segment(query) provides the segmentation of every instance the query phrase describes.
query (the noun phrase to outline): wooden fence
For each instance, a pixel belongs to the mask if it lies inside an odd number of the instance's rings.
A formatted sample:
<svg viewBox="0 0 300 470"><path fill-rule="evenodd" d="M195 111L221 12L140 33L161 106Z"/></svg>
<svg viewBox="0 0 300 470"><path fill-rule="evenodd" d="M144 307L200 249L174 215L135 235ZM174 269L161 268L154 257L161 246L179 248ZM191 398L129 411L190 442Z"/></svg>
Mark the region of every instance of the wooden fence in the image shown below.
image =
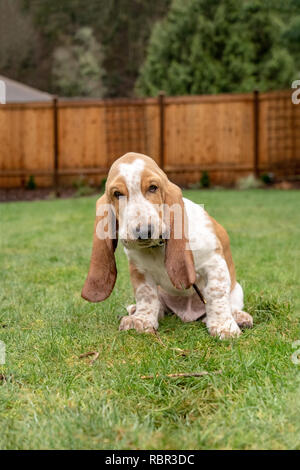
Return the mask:
<svg viewBox="0 0 300 470"><path fill-rule="evenodd" d="M300 174L300 105L292 104L290 90L281 92L173 97L166 97L162 94L157 98L130 100L76 100L56 99L51 103L6 104L0 106L0 187L17 187L25 184L32 174L38 185L69 184L84 174L91 183L99 183L115 159L129 151L141 152L151 156L179 184L199 181L203 170L208 171L212 181L218 184L229 184L250 173L272 172L279 177L288 177Z"/></svg>

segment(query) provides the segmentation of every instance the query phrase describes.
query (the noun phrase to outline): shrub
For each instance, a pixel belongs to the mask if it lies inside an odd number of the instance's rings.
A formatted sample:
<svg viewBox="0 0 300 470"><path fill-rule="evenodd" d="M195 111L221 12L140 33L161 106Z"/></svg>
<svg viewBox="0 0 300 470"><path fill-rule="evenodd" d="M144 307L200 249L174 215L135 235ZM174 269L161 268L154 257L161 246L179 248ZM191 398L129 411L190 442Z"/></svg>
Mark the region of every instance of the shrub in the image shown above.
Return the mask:
<svg viewBox="0 0 300 470"><path fill-rule="evenodd" d="M103 97L105 90L103 83L104 70L102 66L103 59L102 50L95 38L92 29L88 27L82 27L76 33L73 38L67 37L62 45L56 48L53 55L53 64L52 73L54 85L59 93L66 96L78 96Z"/></svg>
<svg viewBox="0 0 300 470"><path fill-rule="evenodd" d="M263 183L269 185L269 184L273 184L275 180L274 174L272 173L265 173L261 175L261 179Z"/></svg>
<svg viewBox="0 0 300 470"><path fill-rule="evenodd" d="M105 191L105 187L107 179L106 177L102 179L99 186L100 191L104 191L103 192Z"/></svg>
<svg viewBox="0 0 300 470"><path fill-rule="evenodd" d="M25 185L26 189L31 190L35 190L37 186L35 181L35 177L32 175L30 175L28 180Z"/></svg>
<svg viewBox="0 0 300 470"><path fill-rule="evenodd" d="M93 194L95 191L95 189L91 186L89 184L86 180L84 176L81 175L78 179L73 182L73 185L76 190L74 194L74 198L75 197L87 196Z"/></svg>
<svg viewBox="0 0 300 470"><path fill-rule="evenodd" d="M237 185L238 189L245 190L250 189L254 189L261 188L263 185L262 181L258 179L252 174L251 174L246 177L239 179L236 185Z"/></svg>
<svg viewBox="0 0 300 470"><path fill-rule="evenodd" d="M211 184L210 179L210 177L207 171L203 171L200 181L200 186L203 188L209 188Z"/></svg>
<svg viewBox="0 0 300 470"><path fill-rule="evenodd" d="M255 0L210 0L174 0L168 14L164 20L156 24L152 32L145 61L136 85L136 90L141 95L156 96L160 89L171 95L229 92L248 92L254 89L264 90L290 87L291 78L297 73L296 61L281 39L284 29L284 24L279 15L274 15L269 4Z"/></svg>

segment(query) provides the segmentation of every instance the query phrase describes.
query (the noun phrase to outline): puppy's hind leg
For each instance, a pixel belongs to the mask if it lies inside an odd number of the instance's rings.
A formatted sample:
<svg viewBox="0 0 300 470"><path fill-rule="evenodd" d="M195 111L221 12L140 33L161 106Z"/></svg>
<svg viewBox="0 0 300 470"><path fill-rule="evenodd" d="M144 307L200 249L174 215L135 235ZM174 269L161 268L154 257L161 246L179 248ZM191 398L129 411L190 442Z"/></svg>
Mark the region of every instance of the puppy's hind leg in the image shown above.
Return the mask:
<svg viewBox="0 0 300 470"><path fill-rule="evenodd" d="M241 329L249 328L253 327L253 320L252 316L248 313L242 310L244 306L243 295L243 291L241 285L237 282L235 286L231 292L230 297L232 315L237 323Z"/></svg>

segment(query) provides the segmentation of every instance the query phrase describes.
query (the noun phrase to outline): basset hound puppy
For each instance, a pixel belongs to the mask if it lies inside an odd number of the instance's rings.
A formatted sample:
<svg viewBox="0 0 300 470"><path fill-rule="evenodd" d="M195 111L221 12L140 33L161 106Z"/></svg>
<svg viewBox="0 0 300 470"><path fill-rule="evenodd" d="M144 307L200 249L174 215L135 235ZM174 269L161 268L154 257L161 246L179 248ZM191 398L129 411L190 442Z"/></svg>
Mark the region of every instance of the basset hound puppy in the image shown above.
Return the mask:
<svg viewBox="0 0 300 470"><path fill-rule="evenodd" d="M228 235L224 228L209 215L202 206L182 197L180 188L168 180L167 176L150 157L135 153L128 153L114 162L109 172L104 195L96 203L96 217L90 267L82 292L82 297L91 302L100 302L108 298L114 287L117 274L114 252L119 238L129 259L130 274L135 296L136 304L127 307L128 315L123 317L120 324L120 330L136 329L141 332L154 332L158 327L158 321L167 312L173 312L185 322L194 321L203 317L210 334L223 339L240 335L240 328L251 327L253 323L252 317L243 310L243 289L236 279Z"/></svg>

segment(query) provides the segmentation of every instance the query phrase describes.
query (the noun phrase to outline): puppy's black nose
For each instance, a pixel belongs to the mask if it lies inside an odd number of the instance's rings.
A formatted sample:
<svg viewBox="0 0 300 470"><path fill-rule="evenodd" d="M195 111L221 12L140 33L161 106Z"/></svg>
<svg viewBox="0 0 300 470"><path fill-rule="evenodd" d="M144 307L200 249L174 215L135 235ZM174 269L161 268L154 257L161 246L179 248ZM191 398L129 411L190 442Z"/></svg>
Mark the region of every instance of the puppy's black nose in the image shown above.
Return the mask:
<svg viewBox="0 0 300 470"><path fill-rule="evenodd" d="M153 226L150 224L146 225L148 226L137 227L136 230L137 239L139 240L146 239L151 239L153 231Z"/></svg>

